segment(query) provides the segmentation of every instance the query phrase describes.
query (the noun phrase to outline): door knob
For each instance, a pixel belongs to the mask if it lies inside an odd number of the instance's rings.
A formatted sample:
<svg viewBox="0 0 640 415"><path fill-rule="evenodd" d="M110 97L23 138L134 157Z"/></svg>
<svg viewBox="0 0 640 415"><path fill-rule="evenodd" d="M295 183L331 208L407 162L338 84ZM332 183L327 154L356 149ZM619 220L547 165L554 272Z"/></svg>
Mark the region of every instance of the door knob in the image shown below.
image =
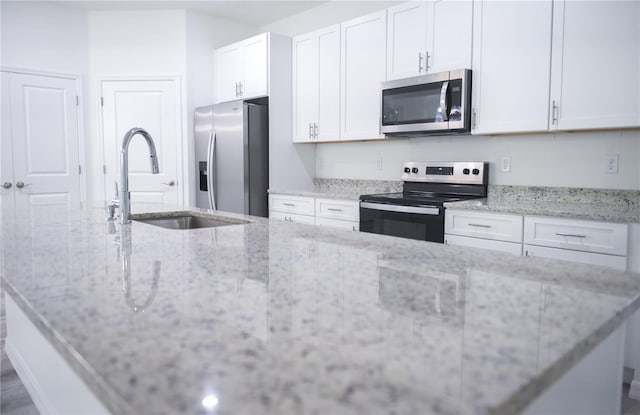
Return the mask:
<svg viewBox="0 0 640 415"><path fill-rule="evenodd" d="M26 184L20 181L16 182L16 187L20 189L24 188L22 187L30 186L30 184Z"/></svg>
<svg viewBox="0 0 640 415"><path fill-rule="evenodd" d="M175 185L175 181L173 180L168 181L170 182L163 182L162 184L169 186L173 186Z"/></svg>
<svg viewBox="0 0 640 415"><path fill-rule="evenodd" d="M6 189L10 189L12 187L12 183L10 182L4 182L2 185L3 188Z"/></svg>

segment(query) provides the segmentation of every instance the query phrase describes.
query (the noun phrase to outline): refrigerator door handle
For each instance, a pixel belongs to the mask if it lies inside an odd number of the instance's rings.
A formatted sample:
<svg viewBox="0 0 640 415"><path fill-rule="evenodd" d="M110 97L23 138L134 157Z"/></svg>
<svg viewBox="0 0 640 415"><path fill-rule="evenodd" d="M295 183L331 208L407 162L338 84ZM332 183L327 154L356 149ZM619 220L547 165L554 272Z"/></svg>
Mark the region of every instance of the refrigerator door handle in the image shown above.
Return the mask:
<svg viewBox="0 0 640 415"><path fill-rule="evenodd" d="M214 130L210 133L207 154L207 180L208 194L209 206L211 210L216 210L215 192L215 176L214 178L215 170L215 147L216 135Z"/></svg>

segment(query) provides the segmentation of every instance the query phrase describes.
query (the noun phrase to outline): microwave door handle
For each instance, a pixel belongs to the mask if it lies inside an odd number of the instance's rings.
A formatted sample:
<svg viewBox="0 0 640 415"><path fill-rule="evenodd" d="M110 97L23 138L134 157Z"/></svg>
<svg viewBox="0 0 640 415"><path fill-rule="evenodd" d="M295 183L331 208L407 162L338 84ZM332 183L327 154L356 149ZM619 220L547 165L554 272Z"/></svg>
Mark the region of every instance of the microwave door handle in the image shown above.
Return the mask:
<svg viewBox="0 0 640 415"><path fill-rule="evenodd" d="M447 102L447 94L449 83L449 81L445 81L442 85L440 95L440 109L443 117L443 121L448 121L449 116Z"/></svg>

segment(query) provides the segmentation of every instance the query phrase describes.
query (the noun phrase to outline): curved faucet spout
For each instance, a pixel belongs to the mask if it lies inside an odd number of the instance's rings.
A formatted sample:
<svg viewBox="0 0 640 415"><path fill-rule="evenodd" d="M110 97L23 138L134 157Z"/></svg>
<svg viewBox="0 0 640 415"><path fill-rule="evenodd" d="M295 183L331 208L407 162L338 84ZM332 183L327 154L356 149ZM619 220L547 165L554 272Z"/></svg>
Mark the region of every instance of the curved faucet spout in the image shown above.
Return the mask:
<svg viewBox="0 0 640 415"><path fill-rule="evenodd" d="M121 164L120 177L121 181L120 202L121 223L126 224L131 222L130 217L130 196L128 180L128 150L131 139L136 135L139 134L143 136L149 148L152 174L159 174L159 169L157 155L154 141L150 134L142 128L134 127L127 132L124 137L121 150Z"/></svg>

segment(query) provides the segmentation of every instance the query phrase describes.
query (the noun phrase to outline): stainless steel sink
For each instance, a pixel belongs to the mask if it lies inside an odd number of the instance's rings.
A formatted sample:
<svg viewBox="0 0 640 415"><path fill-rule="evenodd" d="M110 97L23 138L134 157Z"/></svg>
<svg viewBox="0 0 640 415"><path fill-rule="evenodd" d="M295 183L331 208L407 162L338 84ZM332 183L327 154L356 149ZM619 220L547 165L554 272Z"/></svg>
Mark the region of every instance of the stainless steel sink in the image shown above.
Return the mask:
<svg viewBox="0 0 640 415"><path fill-rule="evenodd" d="M132 220L169 229L177 229L182 230L217 227L234 225L247 224L252 222L246 220L218 215L212 215L201 213L184 211L182 212L150 213L130 215Z"/></svg>

